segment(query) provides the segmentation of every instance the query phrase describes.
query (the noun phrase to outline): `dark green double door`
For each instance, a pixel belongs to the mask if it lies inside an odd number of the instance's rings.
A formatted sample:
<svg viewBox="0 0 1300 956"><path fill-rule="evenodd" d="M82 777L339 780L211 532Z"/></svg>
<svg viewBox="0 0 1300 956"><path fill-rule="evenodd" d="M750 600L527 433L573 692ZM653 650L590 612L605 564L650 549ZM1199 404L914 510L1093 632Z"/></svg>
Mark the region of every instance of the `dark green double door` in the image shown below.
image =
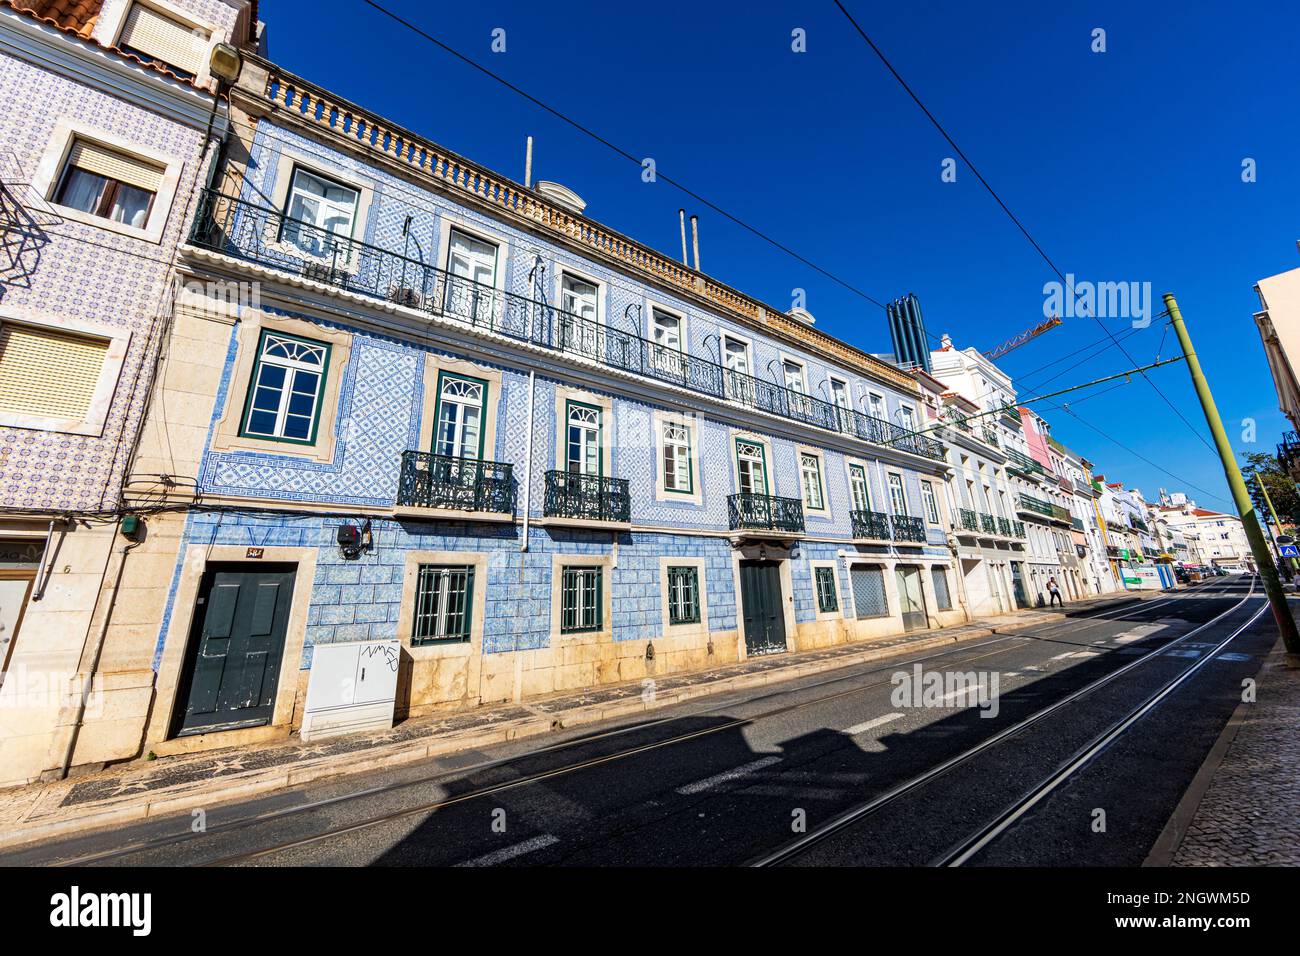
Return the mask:
<svg viewBox="0 0 1300 956"><path fill-rule="evenodd" d="M247 565L213 565L205 573L200 586L181 684L173 730L176 736L265 725L271 722L282 659L296 567L292 565L266 565L250 571Z"/></svg>
<svg viewBox="0 0 1300 956"><path fill-rule="evenodd" d="M779 563L774 561L745 560L740 562L741 600L744 636L748 656L786 651L786 634L784 608L782 602Z"/></svg>

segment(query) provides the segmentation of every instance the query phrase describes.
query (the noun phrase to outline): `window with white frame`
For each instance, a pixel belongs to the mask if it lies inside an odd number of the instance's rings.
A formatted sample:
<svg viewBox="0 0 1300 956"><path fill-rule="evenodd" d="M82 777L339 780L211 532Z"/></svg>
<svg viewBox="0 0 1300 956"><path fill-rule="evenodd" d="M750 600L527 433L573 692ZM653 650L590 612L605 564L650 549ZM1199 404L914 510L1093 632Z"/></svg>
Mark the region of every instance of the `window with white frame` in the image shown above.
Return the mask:
<svg viewBox="0 0 1300 956"><path fill-rule="evenodd" d="M498 249L495 245L454 228L449 231L449 242L446 287L443 310L454 317L477 323L491 323L497 297L496 288Z"/></svg>
<svg viewBox="0 0 1300 956"><path fill-rule="evenodd" d="M596 284L566 273L561 275L561 313L558 319L559 348L592 356L598 355L598 288Z"/></svg>
<svg viewBox="0 0 1300 956"><path fill-rule="evenodd" d="M854 511L866 511L871 510L871 504L868 479L865 466L860 464L849 464L849 471L850 488Z"/></svg>
<svg viewBox="0 0 1300 956"><path fill-rule="evenodd" d="M448 457L477 459L481 456L488 387L486 381L443 372L438 375L437 410L434 443L434 454Z"/></svg>
<svg viewBox="0 0 1300 956"><path fill-rule="evenodd" d="M692 494L694 477L691 462L691 429L687 425L677 422L663 422L661 426L662 460L664 487L666 491L688 494Z"/></svg>
<svg viewBox="0 0 1300 956"><path fill-rule="evenodd" d="M868 398L869 408L869 412L872 417L883 420L887 418L885 401L882 395L874 393L869 393Z"/></svg>
<svg viewBox="0 0 1300 956"><path fill-rule="evenodd" d="M261 335L247 401L242 434L246 436L309 444L315 440L321 400L328 367L329 345L264 329Z"/></svg>
<svg viewBox="0 0 1300 956"><path fill-rule="evenodd" d="M914 431L916 426L914 409L910 406L900 404L899 411L900 422L902 426L910 431Z"/></svg>
<svg viewBox="0 0 1300 956"><path fill-rule="evenodd" d="M766 474L765 447L760 443L742 440L736 440L736 448L739 492L746 494L757 494L764 495L768 493Z"/></svg>
<svg viewBox="0 0 1300 956"><path fill-rule="evenodd" d="M817 455L809 453L800 453L800 471L804 502L806 507L813 510L824 510L825 505L823 492L821 472L821 461Z"/></svg>
<svg viewBox="0 0 1300 956"><path fill-rule="evenodd" d="M908 514L906 498L903 481L901 475L890 472L887 477L892 511L895 515L904 516Z"/></svg>
<svg viewBox="0 0 1300 956"><path fill-rule="evenodd" d="M851 408L851 403L848 385L845 381L833 377L829 379L833 404L842 409L847 409Z"/></svg>
<svg viewBox="0 0 1300 956"><path fill-rule="evenodd" d="M602 423L602 408L571 401L567 405L567 452L566 469L570 474L599 475L603 473Z"/></svg>
<svg viewBox="0 0 1300 956"><path fill-rule="evenodd" d="M94 216L140 229L146 228L165 174L161 167L128 154L76 136L69 150L52 198L56 204Z"/></svg>
<svg viewBox="0 0 1300 956"><path fill-rule="evenodd" d="M926 520L933 525L940 525L940 516L937 498L933 483L928 481L921 481L921 494Z"/></svg>
<svg viewBox="0 0 1300 956"><path fill-rule="evenodd" d="M806 392L806 385L803 365L795 361L787 359L782 362L784 381L785 387L801 395Z"/></svg>
<svg viewBox="0 0 1300 956"><path fill-rule="evenodd" d="M674 376L682 376L684 369L684 361L682 345L682 318L654 307L651 312L651 332L653 344L651 356L654 367L661 371Z"/></svg>
<svg viewBox="0 0 1300 956"><path fill-rule="evenodd" d="M307 254L315 257L346 258L351 252L348 241L352 238L359 197L358 191L301 168L295 168L288 195L283 234L285 240Z"/></svg>
<svg viewBox="0 0 1300 956"><path fill-rule="evenodd" d="M723 360L727 372L726 379L727 397L751 404L754 399L754 389L751 377L752 368L749 345L743 341L723 336Z"/></svg>

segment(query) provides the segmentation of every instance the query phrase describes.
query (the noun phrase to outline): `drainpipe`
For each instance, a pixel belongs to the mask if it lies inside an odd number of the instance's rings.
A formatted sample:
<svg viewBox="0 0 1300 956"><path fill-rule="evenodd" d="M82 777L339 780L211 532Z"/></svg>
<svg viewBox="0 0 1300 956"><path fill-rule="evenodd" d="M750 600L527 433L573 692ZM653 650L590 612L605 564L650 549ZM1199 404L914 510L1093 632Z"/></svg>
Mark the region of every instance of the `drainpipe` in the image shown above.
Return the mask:
<svg viewBox="0 0 1300 956"><path fill-rule="evenodd" d="M78 703L76 716L70 731L67 745L60 766L57 779L65 779L68 775L86 710L87 702L93 686L93 678L98 669L124 571L127 554L144 542L136 541L122 547L119 553L121 557L103 619L93 650Z"/></svg>
<svg viewBox="0 0 1300 956"><path fill-rule="evenodd" d="M40 601L44 595L50 574L48 563L56 519L51 519L48 526L45 543L40 561L39 574L31 600Z"/></svg>
<svg viewBox="0 0 1300 956"><path fill-rule="evenodd" d="M524 478L524 500L522 533L520 551L527 552L529 544L529 537L531 506L531 475L533 456L535 401L535 370L530 369L529 376L529 389L527 413L527 432Z"/></svg>

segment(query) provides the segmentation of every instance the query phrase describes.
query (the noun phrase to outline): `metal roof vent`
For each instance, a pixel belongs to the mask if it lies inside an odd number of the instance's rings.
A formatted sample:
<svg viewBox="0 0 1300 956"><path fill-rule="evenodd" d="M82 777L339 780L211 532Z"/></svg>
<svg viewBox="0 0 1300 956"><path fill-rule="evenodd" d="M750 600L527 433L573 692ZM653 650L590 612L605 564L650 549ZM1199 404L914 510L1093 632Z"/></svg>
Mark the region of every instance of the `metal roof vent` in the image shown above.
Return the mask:
<svg viewBox="0 0 1300 956"><path fill-rule="evenodd" d="M803 323L811 326L815 324L815 317L805 309L801 308L793 308L788 314L793 318Z"/></svg>
<svg viewBox="0 0 1300 956"><path fill-rule="evenodd" d="M587 204L583 199L570 189L558 183L546 181L538 181L535 186L535 190L540 194L566 209L578 214L582 214Z"/></svg>

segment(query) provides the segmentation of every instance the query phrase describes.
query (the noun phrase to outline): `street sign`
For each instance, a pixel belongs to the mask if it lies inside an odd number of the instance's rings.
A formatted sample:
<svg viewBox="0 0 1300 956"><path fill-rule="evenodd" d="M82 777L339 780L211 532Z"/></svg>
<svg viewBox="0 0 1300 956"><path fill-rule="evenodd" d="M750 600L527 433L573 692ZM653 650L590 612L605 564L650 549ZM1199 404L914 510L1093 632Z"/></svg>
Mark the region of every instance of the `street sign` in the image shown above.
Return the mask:
<svg viewBox="0 0 1300 956"><path fill-rule="evenodd" d="M1300 547L1293 544L1287 544L1285 545L1281 545L1280 550L1282 557L1300 558Z"/></svg>

